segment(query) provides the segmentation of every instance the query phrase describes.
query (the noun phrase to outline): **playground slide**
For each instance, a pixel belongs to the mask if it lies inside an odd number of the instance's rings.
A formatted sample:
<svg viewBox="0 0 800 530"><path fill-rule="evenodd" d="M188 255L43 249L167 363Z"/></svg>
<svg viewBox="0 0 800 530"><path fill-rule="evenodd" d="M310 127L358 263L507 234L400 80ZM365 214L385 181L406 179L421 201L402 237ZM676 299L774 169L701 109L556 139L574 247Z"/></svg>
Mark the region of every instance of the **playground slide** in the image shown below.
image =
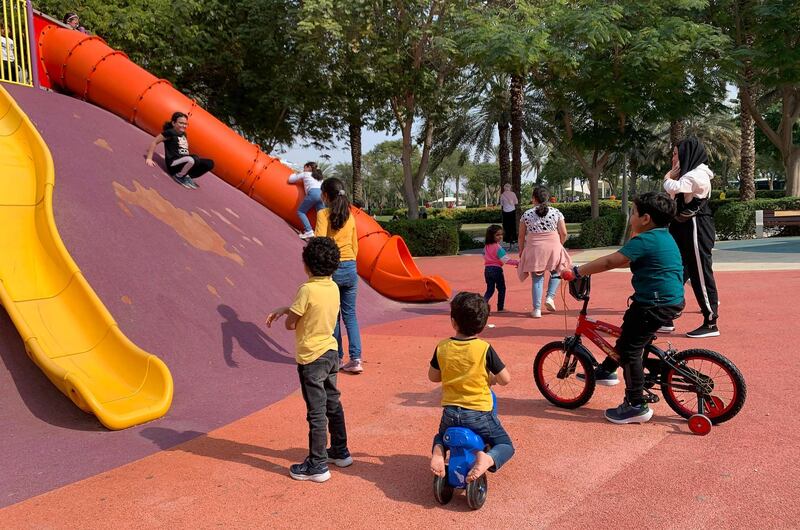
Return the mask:
<svg viewBox="0 0 800 530"><path fill-rule="evenodd" d="M216 162L214 173L231 185L245 193L297 228L301 228L295 212L303 197L302 187L286 183L292 170L277 159L269 156L172 87L167 81L158 79L129 60L124 53L111 49L102 39L50 25L44 28L37 37L42 68L53 85L114 113L153 135L158 134L173 112L182 111L189 115L188 138L193 151ZM359 238L358 273L377 291L390 299L418 302L447 300L452 292L446 281L437 276L422 276L404 241L396 236L391 236L367 214L354 208Z"/></svg>
<svg viewBox="0 0 800 530"><path fill-rule="evenodd" d="M0 300L20 333L29 356L59 390L83 410L95 414L108 429L121 429L155 419L165 414L172 402L173 383L169 370L159 358L142 350L127 339L85 279L65 248L56 229L52 206L54 171L50 152L33 125L6 90L0 87L0 250Z"/></svg>

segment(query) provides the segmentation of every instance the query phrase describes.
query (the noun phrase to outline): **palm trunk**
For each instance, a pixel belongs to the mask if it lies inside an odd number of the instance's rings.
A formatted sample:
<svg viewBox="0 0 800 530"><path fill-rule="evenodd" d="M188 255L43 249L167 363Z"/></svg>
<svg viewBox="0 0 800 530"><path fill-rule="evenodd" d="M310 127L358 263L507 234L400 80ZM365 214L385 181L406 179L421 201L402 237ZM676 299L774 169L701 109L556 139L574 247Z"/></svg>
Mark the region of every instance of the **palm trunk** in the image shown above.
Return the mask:
<svg viewBox="0 0 800 530"><path fill-rule="evenodd" d="M800 195L800 147L793 147L790 154L785 160L786 182L786 197L792 197Z"/></svg>
<svg viewBox="0 0 800 530"><path fill-rule="evenodd" d="M682 140L684 139L685 135L684 123L680 118L671 122L670 127L670 138L671 146L674 147Z"/></svg>
<svg viewBox="0 0 800 530"><path fill-rule="evenodd" d="M524 101L523 84L523 77L514 74L511 78L511 135L511 182L514 193L519 197L521 190L521 179L522 165L521 161L523 110Z"/></svg>
<svg viewBox="0 0 800 530"><path fill-rule="evenodd" d="M354 112L350 117L348 128L350 144L352 171L352 196L354 200L358 200L366 205L362 179L362 165L361 161L362 155L361 137L362 133L362 123L361 116Z"/></svg>
<svg viewBox="0 0 800 530"><path fill-rule="evenodd" d="M499 143L498 150L498 162L501 180L501 189L507 183L511 183L511 167L509 145L509 131L510 125L506 122L498 122Z"/></svg>

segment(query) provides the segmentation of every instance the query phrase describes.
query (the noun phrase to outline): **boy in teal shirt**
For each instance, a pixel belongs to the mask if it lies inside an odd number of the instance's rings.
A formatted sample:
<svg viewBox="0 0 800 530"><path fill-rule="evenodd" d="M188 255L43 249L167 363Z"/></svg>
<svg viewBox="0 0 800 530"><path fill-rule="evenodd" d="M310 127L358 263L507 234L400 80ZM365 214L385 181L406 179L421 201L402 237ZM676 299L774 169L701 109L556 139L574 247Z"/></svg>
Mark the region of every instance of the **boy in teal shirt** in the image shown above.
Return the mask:
<svg viewBox="0 0 800 530"><path fill-rule="evenodd" d="M632 301L624 315L621 334L616 343L616 350L620 358L620 364L609 357L595 370L596 384L610 386L618 384L616 370L621 364L626 385L625 399L619 407L606 410L605 416L609 421L619 424L647 422L652 416L652 411L644 400L644 373L643 364L644 348L662 325L666 325L679 316L684 306L683 267L679 250L667 227L676 212L675 202L665 193L650 192L634 197L630 218L631 230L634 235L620 250L573 269L576 277L591 275L612 269L629 266L633 274L632 283L634 290Z"/></svg>

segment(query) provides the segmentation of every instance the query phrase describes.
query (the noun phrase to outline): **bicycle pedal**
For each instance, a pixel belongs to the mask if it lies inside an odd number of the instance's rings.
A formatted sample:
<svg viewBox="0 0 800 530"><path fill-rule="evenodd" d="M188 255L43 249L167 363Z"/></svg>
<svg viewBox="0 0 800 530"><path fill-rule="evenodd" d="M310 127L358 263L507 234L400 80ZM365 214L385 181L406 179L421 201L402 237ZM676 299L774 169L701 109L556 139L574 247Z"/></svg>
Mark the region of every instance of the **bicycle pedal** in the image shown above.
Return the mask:
<svg viewBox="0 0 800 530"><path fill-rule="evenodd" d="M660 400L659 396L655 394L651 393L646 393L644 397L645 402L650 404L654 403L658 403Z"/></svg>

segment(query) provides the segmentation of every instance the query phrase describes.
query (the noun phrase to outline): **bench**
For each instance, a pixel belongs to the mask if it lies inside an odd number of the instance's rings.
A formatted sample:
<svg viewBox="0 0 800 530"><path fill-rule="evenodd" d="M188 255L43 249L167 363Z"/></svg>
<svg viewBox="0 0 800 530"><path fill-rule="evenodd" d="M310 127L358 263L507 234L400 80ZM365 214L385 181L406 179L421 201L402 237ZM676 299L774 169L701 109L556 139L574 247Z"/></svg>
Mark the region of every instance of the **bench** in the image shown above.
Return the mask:
<svg viewBox="0 0 800 530"><path fill-rule="evenodd" d="M779 211L769 210L758 210L755 212L756 232L756 238L764 238L764 227L781 226L800 225L800 211L796 210Z"/></svg>

